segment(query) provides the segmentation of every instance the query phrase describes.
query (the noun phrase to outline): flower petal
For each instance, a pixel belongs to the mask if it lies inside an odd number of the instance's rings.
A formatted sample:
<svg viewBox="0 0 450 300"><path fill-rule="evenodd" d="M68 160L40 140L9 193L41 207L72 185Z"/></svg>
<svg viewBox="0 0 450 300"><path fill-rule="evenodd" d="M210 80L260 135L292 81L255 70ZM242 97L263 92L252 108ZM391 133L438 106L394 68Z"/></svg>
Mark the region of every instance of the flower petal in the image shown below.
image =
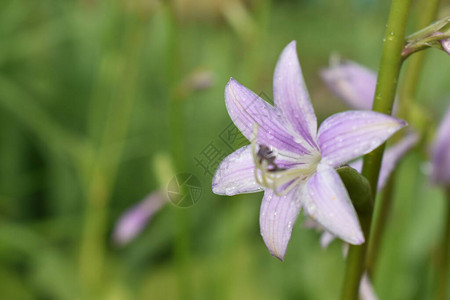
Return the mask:
<svg viewBox="0 0 450 300"><path fill-rule="evenodd" d="M378 183L377 189L381 190L385 186L390 175L400 160L418 141L418 134L412 133L404 137L401 141L390 147L386 149L383 156Z"/></svg>
<svg viewBox="0 0 450 300"><path fill-rule="evenodd" d="M369 69L361 65L351 61L341 61L336 63L332 63L328 68L322 70L320 74L327 87L340 99L352 108L362 110L371 110L375 92L377 77L376 73Z"/></svg>
<svg viewBox="0 0 450 300"><path fill-rule="evenodd" d="M349 166L356 170L360 173L362 172L363 163L363 159L361 158L356 160L355 160L349 163Z"/></svg>
<svg viewBox="0 0 450 300"><path fill-rule="evenodd" d="M121 245L125 245L135 238L145 227L157 211L159 211L162 206L167 203L166 199L159 190L152 193L143 200L129 209L121 215L115 226L113 233L113 239L116 244Z"/></svg>
<svg viewBox="0 0 450 300"><path fill-rule="evenodd" d="M215 194L231 196L242 193L250 193L262 191L262 187L256 183L254 173L254 164L251 151L251 147L248 145L237 150L224 159L217 169L212 182L212 189Z"/></svg>
<svg viewBox="0 0 450 300"><path fill-rule="evenodd" d="M321 162L318 166L316 173L309 178L306 184L302 189L301 198L302 205L310 216L314 218L326 230L332 234L351 244L360 244L364 242L364 237L360 227L358 218L344 185L334 168Z"/></svg>
<svg viewBox="0 0 450 300"><path fill-rule="evenodd" d="M401 158L417 143L418 139L418 135L414 133L410 133L398 143L386 149L383 156L378 183L377 189L379 190L385 187L390 175ZM363 171L362 170L363 159L359 159L348 164L353 168L359 172Z"/></svg>
<svg viewBox="0 0 450 300"><path fill-rule="evenodd" d="M362 300L377 300L378 298L375 293L375 291L369 277L367 272L365 272L362 277L361 280L359 290L359 295Z"/></svg>
<svg viewBox="0 0 450 300"><path fill-rule="evenodd" d="M379 146L398 130L406 125L406 122L387 115L371 111L348 111L341 113L335 114L324 121L319 128L318 141L321 150L322 158L327 159L329 163L335 167L339 166L347 162L370 152Z"/></svg>
<svg viewBox="0 0 450 300"><path fill-rule="evenodd" d="M329 245L336 237L332 234L325 230L321 235L320 242L321 247L324 249L328 248Z"/></svg>
<svg viewBox="0 0 450 300"><path fill-rule="evenodd" d="M294 140L293 136L286 127L286 122L279 110L275 108L232 78L231 78L225 89L225 100L228 112L232 120L245 137L250 141L253 137L254 131L254 125L258 124L258 143L273 147L279 150L287 150L291 152L301 154L308 153L306 146L306 142L300 139ZM299 143L305 143L304 147Z"/></svg>
<svg viewBox="0 0 450 300"><path fill-rule="evenodd" d="M268 249L273 256L283 261L287 246L291 236L291 232L301 208L298 196L299 187L297 186L283 196L276 196L270 188L265 191L260 211L260 226L261 234Z"/></svg>
<svg viewBox="0 0 450 300"><path fill-rule="evenodd" d="M445 116L440 125L433 145L432 156L432 181L436 184L450 185L450 109L449 107Z"/></svg>
<svg viewBox="0 0 450 300"><path fill-rule="evenodd" d="M445 38L447 39L440 40L440 43L443 49L446 53L450 55L450 38Z"/></svg>
<svg viewBox="0 0 450 300"><path fill-rule="evenodd" d="M289 45L287 45L280 56L275 70L273 86L274 92L274 99L275 107L279 108L282 113L298 133L313 147L317 148L316 143L317 121L303 77L296 51L296 42L292 41Z"/></svg>

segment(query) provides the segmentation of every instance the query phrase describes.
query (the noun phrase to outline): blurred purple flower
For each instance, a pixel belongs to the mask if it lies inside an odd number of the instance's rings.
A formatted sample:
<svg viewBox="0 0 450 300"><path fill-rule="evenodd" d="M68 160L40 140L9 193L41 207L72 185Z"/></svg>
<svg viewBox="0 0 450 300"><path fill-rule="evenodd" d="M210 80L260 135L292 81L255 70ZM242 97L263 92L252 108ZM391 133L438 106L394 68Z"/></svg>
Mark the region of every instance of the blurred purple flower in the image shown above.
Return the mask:
<svg viewBox="0 0 450 300"><path fill-rule="evenodd" d="M125 245L135 238L145 227L152 218L155 213L160 210L160 208L167 202L161 191L157 191L152 193L135 205L130 208L122 214L120 218L116 223L113 233L113 239L116 244L121 245Z"/></svg>
<svg viewBox="0 0 450 300"><path fill-rule="evenodd" d="M446 38L439 40L440 45L441 45L443 50L448 54L450 55L450 38ZM430 36L435 36L444 35L444 33L439 31L434 33Z"/></svg>
<svg viewBox="0 0 450 300"><path fill-rule="evenodd" d="M378 298L375 293L375 291L371 282L369 276L367 272L366 271L361 279L361 280L359 288L359 295L361 299L362 300L377 300Z"/></svg>
<svg viewBox="0 0 450 300"><path fill-rule="evenodd" d="M439 184L447 186L450 186L450 107L446 114L439 127L435 140L432 151L432 180L435 184Z"/></svg>
<svg viewBox="0 0 450 300"><path fill-rule="evenodd" d="M385 186L388 180L390 175L395 168L398 163L401 159L411 148L417 144L418 140L418 135L414 133L408 133L404 138L394 145L386 149L383 156L378 182L377 189L380 190ZM363 162L361 158L350 163L349 165L353 168L360 172L362 171L362 166Z"/></svg>
<svg viewBox="0 0 450 300"><path fill-rule="evenodd" d="M448 53L450 56L450 38L448 38L446 39L440 40L441 45L444 51Z"/></svg>
<svg viewBox="0 0 450 300"><path fill-rule="evenodd" d="M233 79L228 82L225 91L225 100L230 117L241 132L252 144L239 149L227 157L220 165L213 179L212 189L215 194L232 195L265 190L260 213L260 223L261 233L266 245L273 256L283 260L291 234L293 226L302 207L329 232L352 244L362 244L364 240L357 216L344 185L334 168L372 151L399 129L405 126L405 122L386 115L370 111L352 111L336 114L325 120L317 131L316 117L303 78L296 52L296 42L292 42L283 50L276 67L274 77L274 106L272 106Z"/></svg>
<svg viewBox="0 0 450 300"><path fill-rule="evenodd" d="M342 61L336 57L332 57L330 67L321 70L320 74L327 87L340 99L346 103L349 107L364 110L371 110L374 97L377 79L377 74L373 71L361 65L351 61Z"/></svg>
<svg viewBox="0 0 450 300"><path fill-rule="evenodd" d="M353 61L343 60L336 55L333 55L330 60L330 66L321 70L320 74L322 79L333 94L345 103L352 109L371 110L374 98L377 80L377 73L370 69ZM393 110L395 115L396 107L396 102L395 100Z"/></svg>

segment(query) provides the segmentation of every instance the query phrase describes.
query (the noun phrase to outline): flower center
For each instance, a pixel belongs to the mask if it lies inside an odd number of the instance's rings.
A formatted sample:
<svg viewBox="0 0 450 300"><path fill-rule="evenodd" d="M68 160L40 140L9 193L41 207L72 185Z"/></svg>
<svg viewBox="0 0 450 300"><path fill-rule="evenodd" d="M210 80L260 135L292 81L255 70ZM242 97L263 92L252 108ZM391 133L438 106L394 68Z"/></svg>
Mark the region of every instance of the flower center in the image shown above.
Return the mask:
<svg viewBox="0 0 450 300"><path fill-rule="evenodd" d="M256 182L260 185L266 188L272 189L277 196L281 196L286 194L295 186L306 179L314 173L321 159L321 156L319 152L314 150L310 153L300 158L298 164L288 167L281 167L275 162L277 155L269 146L261 144L257 145L256 140L258 127L255 124L254 131L254 136L251 143L253 160L255 165L254 174Z"/></svg>

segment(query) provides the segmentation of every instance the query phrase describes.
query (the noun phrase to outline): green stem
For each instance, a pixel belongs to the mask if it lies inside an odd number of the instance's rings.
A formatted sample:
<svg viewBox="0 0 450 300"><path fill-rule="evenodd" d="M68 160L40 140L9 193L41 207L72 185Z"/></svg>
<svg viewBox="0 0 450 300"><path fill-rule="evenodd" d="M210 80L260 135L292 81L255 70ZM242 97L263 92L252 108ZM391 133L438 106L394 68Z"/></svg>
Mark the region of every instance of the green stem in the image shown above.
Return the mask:
<svg viewBox="0 0 450 300"><path fill-rule="evenodd" d="M365 259L367 248L367 242L366 242L359 246L350 246L346 260L347 262L343 288L341 296L341 300L349 300L358 299L358 295L361 277L364 271ZM370 230L371 214L363 216L359 216L360 223L364 234L367 237L369 234Z"/></svg>
<svg viewBox="0 0 450 300"><path fill-rule="evenodd" d="M442 241L441 251L441 260L439 264L438 293L437 299L442 300L449 299L447 298L448 288L448 271L449 267L450 245L450 186L447 190L447 194L446 201L445 205L447 206L446 211L446 216L444 233Z"/></svg>
<svg viewBox="0 0 450 300"><path fill-rule="evenodd" d="M366 262L367 268L373 279L374 276L374 270L378 257L379 251L387 221L389 217L389 212L391 205L395 179L395 173L393 173L390 178L387 184L382 197L378 199L377 207L372 224L372 228ZM408 121L412 121L410 113L416 93L422 69L424 64L425 52L414 54L409 60L404 73L404 78L398 93L399 117ZM417 3L417 8L419 16L417 27L419 29L424 27L431 23L435 18L439 7L439 0L422 0Z"/></svg>
<svg viewBox="0 0 450 300"><path fill-rule="evenodd" d="M349 167L342 167L337 170L342 180L345 185L354 206L358 214L359 219L364 235L368 237L373 208L373 202L370 184L367 179L355 170ZM367 243L365 243L358 247L350 247L347 259L347 267L344 279L344 287L342 291L341 299L356 299L359 289L359 280L356 280L364 270L365 255Z"/></svg>
<svg viewBox="0 0 450 300"><path fill-rule="evenodd" d="M386 30L375 95L373 110L390 115L395 97L396 89L402 61L401 53L404 45L405 32L410 8L411 0L393 0L391 6ZM364 264L366 253L366 242L362 245L358 246L354 245L350 247L349 256L347 262L347 267L342 299L348 300L357 299L359 287L359 283L364 270ZM380 167L384 150L384 144L377 149L365 156L362 174L369 180L373 195L373 200L375 198ZM370 241L370 216L369 220L362 220L362 226L366 233L366 241Z"/></svg>
<svg viewBox="0 0 450 300"><path fill-rule="evenodd" d="M170 127L171 134L170 139L171 152L175 167L175 172L182 172L186 170L185 125L183 110L183 100L180 93L177 93L177 88L180 81L180 76L179 33L179 26L173 1L169 2L167 19L169 23L168 54L168 60L167 64L169 72L168 77L168 85L171 89L169 97L170 103L169 111ZM193 299L191 276L190 271L191 267L190 262L190 213L188 209L182 209L178 208L174 210L175 238L173 252L177 270L177 280L178 294L180 299Z"/></svg>
<svg viewBox="0 0 450 300"><path fill-rule="evenodd" d="M389 216L395 184L395 172L393 172L390 177L386 185L382 197L378 201L378 211L375 211L374 214L372 230L370 234L369 249L368 247L366 262L366 267L372 279L374 276L374 267L376 264L378 258L379 250L384 232Z"/></svg>

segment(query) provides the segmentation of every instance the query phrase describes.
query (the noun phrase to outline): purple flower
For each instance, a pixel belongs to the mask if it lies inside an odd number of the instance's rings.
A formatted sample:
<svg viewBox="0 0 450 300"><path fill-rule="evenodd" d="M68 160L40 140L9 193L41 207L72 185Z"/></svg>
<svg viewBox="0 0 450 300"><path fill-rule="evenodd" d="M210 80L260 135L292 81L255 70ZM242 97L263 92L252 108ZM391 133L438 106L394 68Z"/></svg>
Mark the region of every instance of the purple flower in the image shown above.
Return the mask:
<svg viewBox="0 0 450 300"><path fill-rule="evenodd" d="M448 38L440 40L440 43L443 49L446 53L450 55L450 38Z"/></svg>
<svg viewBox="0 0 450 300"><path fill-rule="evenodd" d="M445 38L440 40L439 41L439 42L442 48L446 53L450 55L450 38ZM430 36L435 36L446 35L442 32L439 31L434 33Z"/></svg>
<svg viewBox="0 0 450 300"><path fill-rule="evenodd" d="M272 106L233 79L228 82L225 91L226 105L231 118L240 131L252 144L239 149L227 157L220 165L213 179L212 189L215 194L230 195L265 191L260 212L260 223L261 233L266 245L273 256L283 260L293 227L299 213L302 208L328 231L351 244L362 244L364 239L357 216L344 185L335 168L371 151L380 145L395 132L405 126L405 122L386 115L370 111L350 111L336 114L325 120L317 131L316 117L307 92L296 53L296 43L292 42L283 50L276 67L274 77L274 106Z"/></svg>
<svg viewBox="0 0 450 300"><path fill-rule="evenodd" d="M351 61L342 61L338 58L332 57L331 63L329 67L321 70L320 74L329 89L340 99L352 108L364 110L371 110L374 97L377 79L377 74L373 71L361 65Z"/></svg>
<svg viewBox="0 0 450 300"><path fill-rule="evenodd" d="M439 127L435 141L433 146L432 155L432 180L435 184L439 184L447 186L450 186L450 107L446 114Z"/></svg>
<svg viewBox="0 0 450 300"><path fill-rule="evenodd" d="M116 244L121 245L125 245L135 238L145 227L154 215L167 201L160 191L152 193L137 204L133 206L124 213L122 214L113 231L113 239Z"/></svg>
<svg viewBox="0 0 450 300"><path fill-rule="evenodd" d="M366 271L361 279L361 280L359 288L359 295L362 300L377 300L378 298L376 295L375 291L372 284L367 272Z"/></svg>

